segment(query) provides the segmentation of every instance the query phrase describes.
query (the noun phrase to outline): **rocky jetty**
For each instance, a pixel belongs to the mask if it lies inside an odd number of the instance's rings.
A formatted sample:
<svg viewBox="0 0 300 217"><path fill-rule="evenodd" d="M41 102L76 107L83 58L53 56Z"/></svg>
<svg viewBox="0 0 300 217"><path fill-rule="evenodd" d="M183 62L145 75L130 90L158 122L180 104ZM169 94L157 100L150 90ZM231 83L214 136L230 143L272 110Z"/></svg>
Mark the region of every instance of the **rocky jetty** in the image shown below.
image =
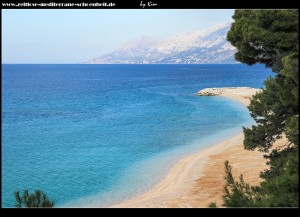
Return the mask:
<svg viewBox="0 0 300 217"><path fill-rule="evenodd" d="M196 93L198 94L195 95L202 96L217 96L221 95L225 92L232 90L256 90L256 89L248 87L225 87L221 88L207 88L203 89Z"/></svg>

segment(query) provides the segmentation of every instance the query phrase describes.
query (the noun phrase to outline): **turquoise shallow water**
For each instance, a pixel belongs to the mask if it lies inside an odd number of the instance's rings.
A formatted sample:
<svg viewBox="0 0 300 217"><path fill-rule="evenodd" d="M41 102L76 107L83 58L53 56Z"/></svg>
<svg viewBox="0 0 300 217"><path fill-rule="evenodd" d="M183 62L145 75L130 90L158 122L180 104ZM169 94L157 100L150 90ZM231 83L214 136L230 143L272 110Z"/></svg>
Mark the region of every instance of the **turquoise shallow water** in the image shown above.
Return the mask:
<svg viewBox="0 0 300 217"><path fill-rule="evenodd" d="M239 103L222 97L198 97L194 95L198 90L208 87L240 86L261 87L264 79L273 74L261 66L227 65L2 65L2 206L9 207L14 205L13 191L25 188L33 189L40 188L47 192L50 197L55 199L57 206L93 206L96 199L102 207L144 191L157 182L176 161L184 156L227 138L242 131L241 126L251 125L252 121L246 108Z"/></svg>

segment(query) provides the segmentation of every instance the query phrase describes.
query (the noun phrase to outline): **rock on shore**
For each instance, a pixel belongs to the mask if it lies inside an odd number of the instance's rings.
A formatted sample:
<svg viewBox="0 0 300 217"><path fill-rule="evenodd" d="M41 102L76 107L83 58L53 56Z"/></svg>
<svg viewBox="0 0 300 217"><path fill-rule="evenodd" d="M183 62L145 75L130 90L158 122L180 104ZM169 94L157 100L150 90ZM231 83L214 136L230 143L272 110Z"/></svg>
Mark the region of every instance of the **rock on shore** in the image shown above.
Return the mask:
<svg viewBox="0 0 300 217"><path fill-rule="evenodd" d="M196 93L198 94L195 95L202 96L217 96L222 95L222 93L232 90L258 90L253 88L247 87L224 87L222 88L207 88L203 89Z"/></svg>

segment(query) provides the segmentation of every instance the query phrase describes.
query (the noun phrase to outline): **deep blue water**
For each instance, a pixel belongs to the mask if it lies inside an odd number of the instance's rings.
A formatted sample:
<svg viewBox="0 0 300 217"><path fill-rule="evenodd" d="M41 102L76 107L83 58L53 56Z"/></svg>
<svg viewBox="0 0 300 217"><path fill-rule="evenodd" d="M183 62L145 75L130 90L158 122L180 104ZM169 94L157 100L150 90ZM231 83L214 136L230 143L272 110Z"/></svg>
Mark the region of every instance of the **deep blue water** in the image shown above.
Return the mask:
<svg viewBox="0 0 300 217"><path fill-rule="evenodd" d="M11 208L14 204L13 191L26 188L30 190L41 188L56 201L56 206L84 206L94 204L107 205L143 191L152 186L180 158L242 131L241 126L246 126L252 123L249 113L245 107L239 103L222 97L198 97L193 94L205 87L248 86L258 88L262 87L263 81L273 73L260 65L248 66L236 64L234 65L2 65L2 206Z"/></svg>

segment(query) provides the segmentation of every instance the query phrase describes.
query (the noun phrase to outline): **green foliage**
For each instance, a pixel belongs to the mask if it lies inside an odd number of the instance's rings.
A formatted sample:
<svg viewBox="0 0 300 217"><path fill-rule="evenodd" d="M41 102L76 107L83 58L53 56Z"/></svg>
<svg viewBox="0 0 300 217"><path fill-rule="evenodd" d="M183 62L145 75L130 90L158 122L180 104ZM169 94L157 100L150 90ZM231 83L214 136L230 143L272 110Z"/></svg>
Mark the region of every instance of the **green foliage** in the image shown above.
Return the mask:
<svg viewBox="0 0 300 217"><path fill-rule="evenodd" d="M225 194L223 197L224 206L229 207L298 207L299 199L298 193L299 189L298 162L298 157L297 152L284 153L288 157L279 157L277 152L276 154L281 160L279 164L277 160L272 160L276 165L272 166L276 168L264 172L262 177L265 177L265 181L264 181L258 186L251 186L244 182L242 174L239 179L239 181L235 181L232 175L232 168L226 160L225 165L225 178L226 182L225 189ZM273 172L270 175L269 172Z"/></svg>
<svg viewBox="0 0 300 217"><path fill-rule="evenodd" d="M234 57L239 61L250 65L257 63L261 63L271 68L276 73L274 77L270 78L265 81L265 88L254 96L248 108L251 115L257 123L250 128L243 128L245 137L244 142L245 149L252 150L257 148L261 151L268 152L276 140L285 134L289 142L282 147L271 151L263 156L268 159L267 163L271 168L261 173L262 183L256 187L252 187L245 183L241 175L239 182L234 181L231 172L231 167L225 162L226 182L224 200L224 205L232 207L254 207L258 206L263 207L293 207L298 206L298 188L299 184L298 177L299 112L299 72L298 59L299 47L298 30L299 32L298 21L299 14L298 10L236 10L233 17L235 21L227 35L227 38L238 50Z"/></svg>
<svg viewBox="0 0 300 217"><path fill-rule="evenodd" d="M260 63L264 64L268 67L272 67L275 72L282 66L281 59L286 53L297 52L299 48L298 41L298 10L236 10L233 18L235 21L231 27L230 31L228 33L227 38L238 50L234 57L239 61L251 65L256 63Z"/></svg>
<svg viewBox="0 0 300 217"><path fill-rule="evenodd" d="M244 144L246 149L253 150L257 148L263 151L267 151L281 134L285 133L292 143L298 144L298 128L296 122L298 122L298 104L292 101L290 85L286 85L286 78L278 74L275 78L271 78L265 81L266 89L254 96L248 108L250 111L252 116L258 125L254 126L250 129L248 128L244 128L245 139Z"/></svg>
<svg viewBox="0 0 300 217"><path fill-rule="evenodd" d="M239 182L235 181L232 174L232 168L229 164L227 160L225 163L225 171L226 177L225 175L226 184L224 188L225 190L225 195L223 195L223 200L224 204L222 205L229 207L255 207L257 202L255 202L261 200L259 194L259 188L250 186L249 184L245 183L242 174L239 178Z"/></svg>
<svg viewBox="0 0 300 217"><path fill-rule="evenodd" d="M211 202L208 206L210 208L217 208L217 206L215 202Z"/></svg>
<svg viewBox="0 0 300 217"><path fill-rule="evenodd" d="M298 127L299 109L298 104L299 77L298 54L299 49L298 32L298 10L236 10L233 17L235 20L228 33L227 38L238 50L236 54L236 59L244 63L251 65L257 63L262 63L271 68L276 72L276 76L265 81L265 88L259 93L254 96L248 108L258 125L248 128L244 128L245 139L244 144L246 149L252 150L258 148L262 151L267 151L283 132L293 144L298 145Z"/></svg>
<svg viewBox="0 0 300 217"><path fill-rule="evenodd" d="M35 190L35 192L33 193L29 193L29 192L27 189L23 191L23 196L22 194L21 196L19 191L14 192L16 201L15 207L20 208L24 207L27 208L28 208L49 207L51 207L50 208L54 206L54 201L50 200L47 196L46 193L40 190Z"/></svg>
<svg viewBox="0 0 300 217"><path fill-rule="evenodd" d="M286 78L282 84L282 90L279 94L280 100L283 104L289 105L290 107L287 114L286 114L284 122L285 126L285 132L287 137L291 143L298 145L299 143L298 135L299 133L299 111L298 113L299 107L298 108L299 102L299 74L298 57L298 53L293 53L286 56L282 59L283 64L283 68L280 73Z"/></svg>
<svg viewBox="0 0 300 217"><path fill-rule="evenodd" d="M292 148L287 148L282 151L273 150L269 157L270 169L265 171L261 173L261 177L265 179L265 181L261 183L261 188L268 197L265 198L262 205L270 207L297 207L299 199L298 194L299 190L298 161L298 150L294 147L290 147Z"/></svg>
<svg viewBox="0 0 300 217"><path fill-rule="evenodd" d="M296 147L289 147L290 143L288 143L283 147L279 147L284 149L280 151L279 151L276 149L272 150L272 151L269 155L265 155L265 159L266 157L269 161L267 163L270 167L271 168L266 170L262 172L261 171L260 177L267 181L270 181L280 175L286 169L285 166L286 165L290 155L295 155L297 152L295 148Z"/></svg>
<svg viewBox="0 0 300 217"><path fill-rule="evenodd" d="M299 207L299 194L298 196L299 188L298 162L298 155L293 152L288 154L284 160L284 165L282 171L279 172L279 175L275 176L271 179L269 177L265 181L261 183L261 188L264 192L265 195L267 195L262 204L263 206L270 207Z"/></svg>

